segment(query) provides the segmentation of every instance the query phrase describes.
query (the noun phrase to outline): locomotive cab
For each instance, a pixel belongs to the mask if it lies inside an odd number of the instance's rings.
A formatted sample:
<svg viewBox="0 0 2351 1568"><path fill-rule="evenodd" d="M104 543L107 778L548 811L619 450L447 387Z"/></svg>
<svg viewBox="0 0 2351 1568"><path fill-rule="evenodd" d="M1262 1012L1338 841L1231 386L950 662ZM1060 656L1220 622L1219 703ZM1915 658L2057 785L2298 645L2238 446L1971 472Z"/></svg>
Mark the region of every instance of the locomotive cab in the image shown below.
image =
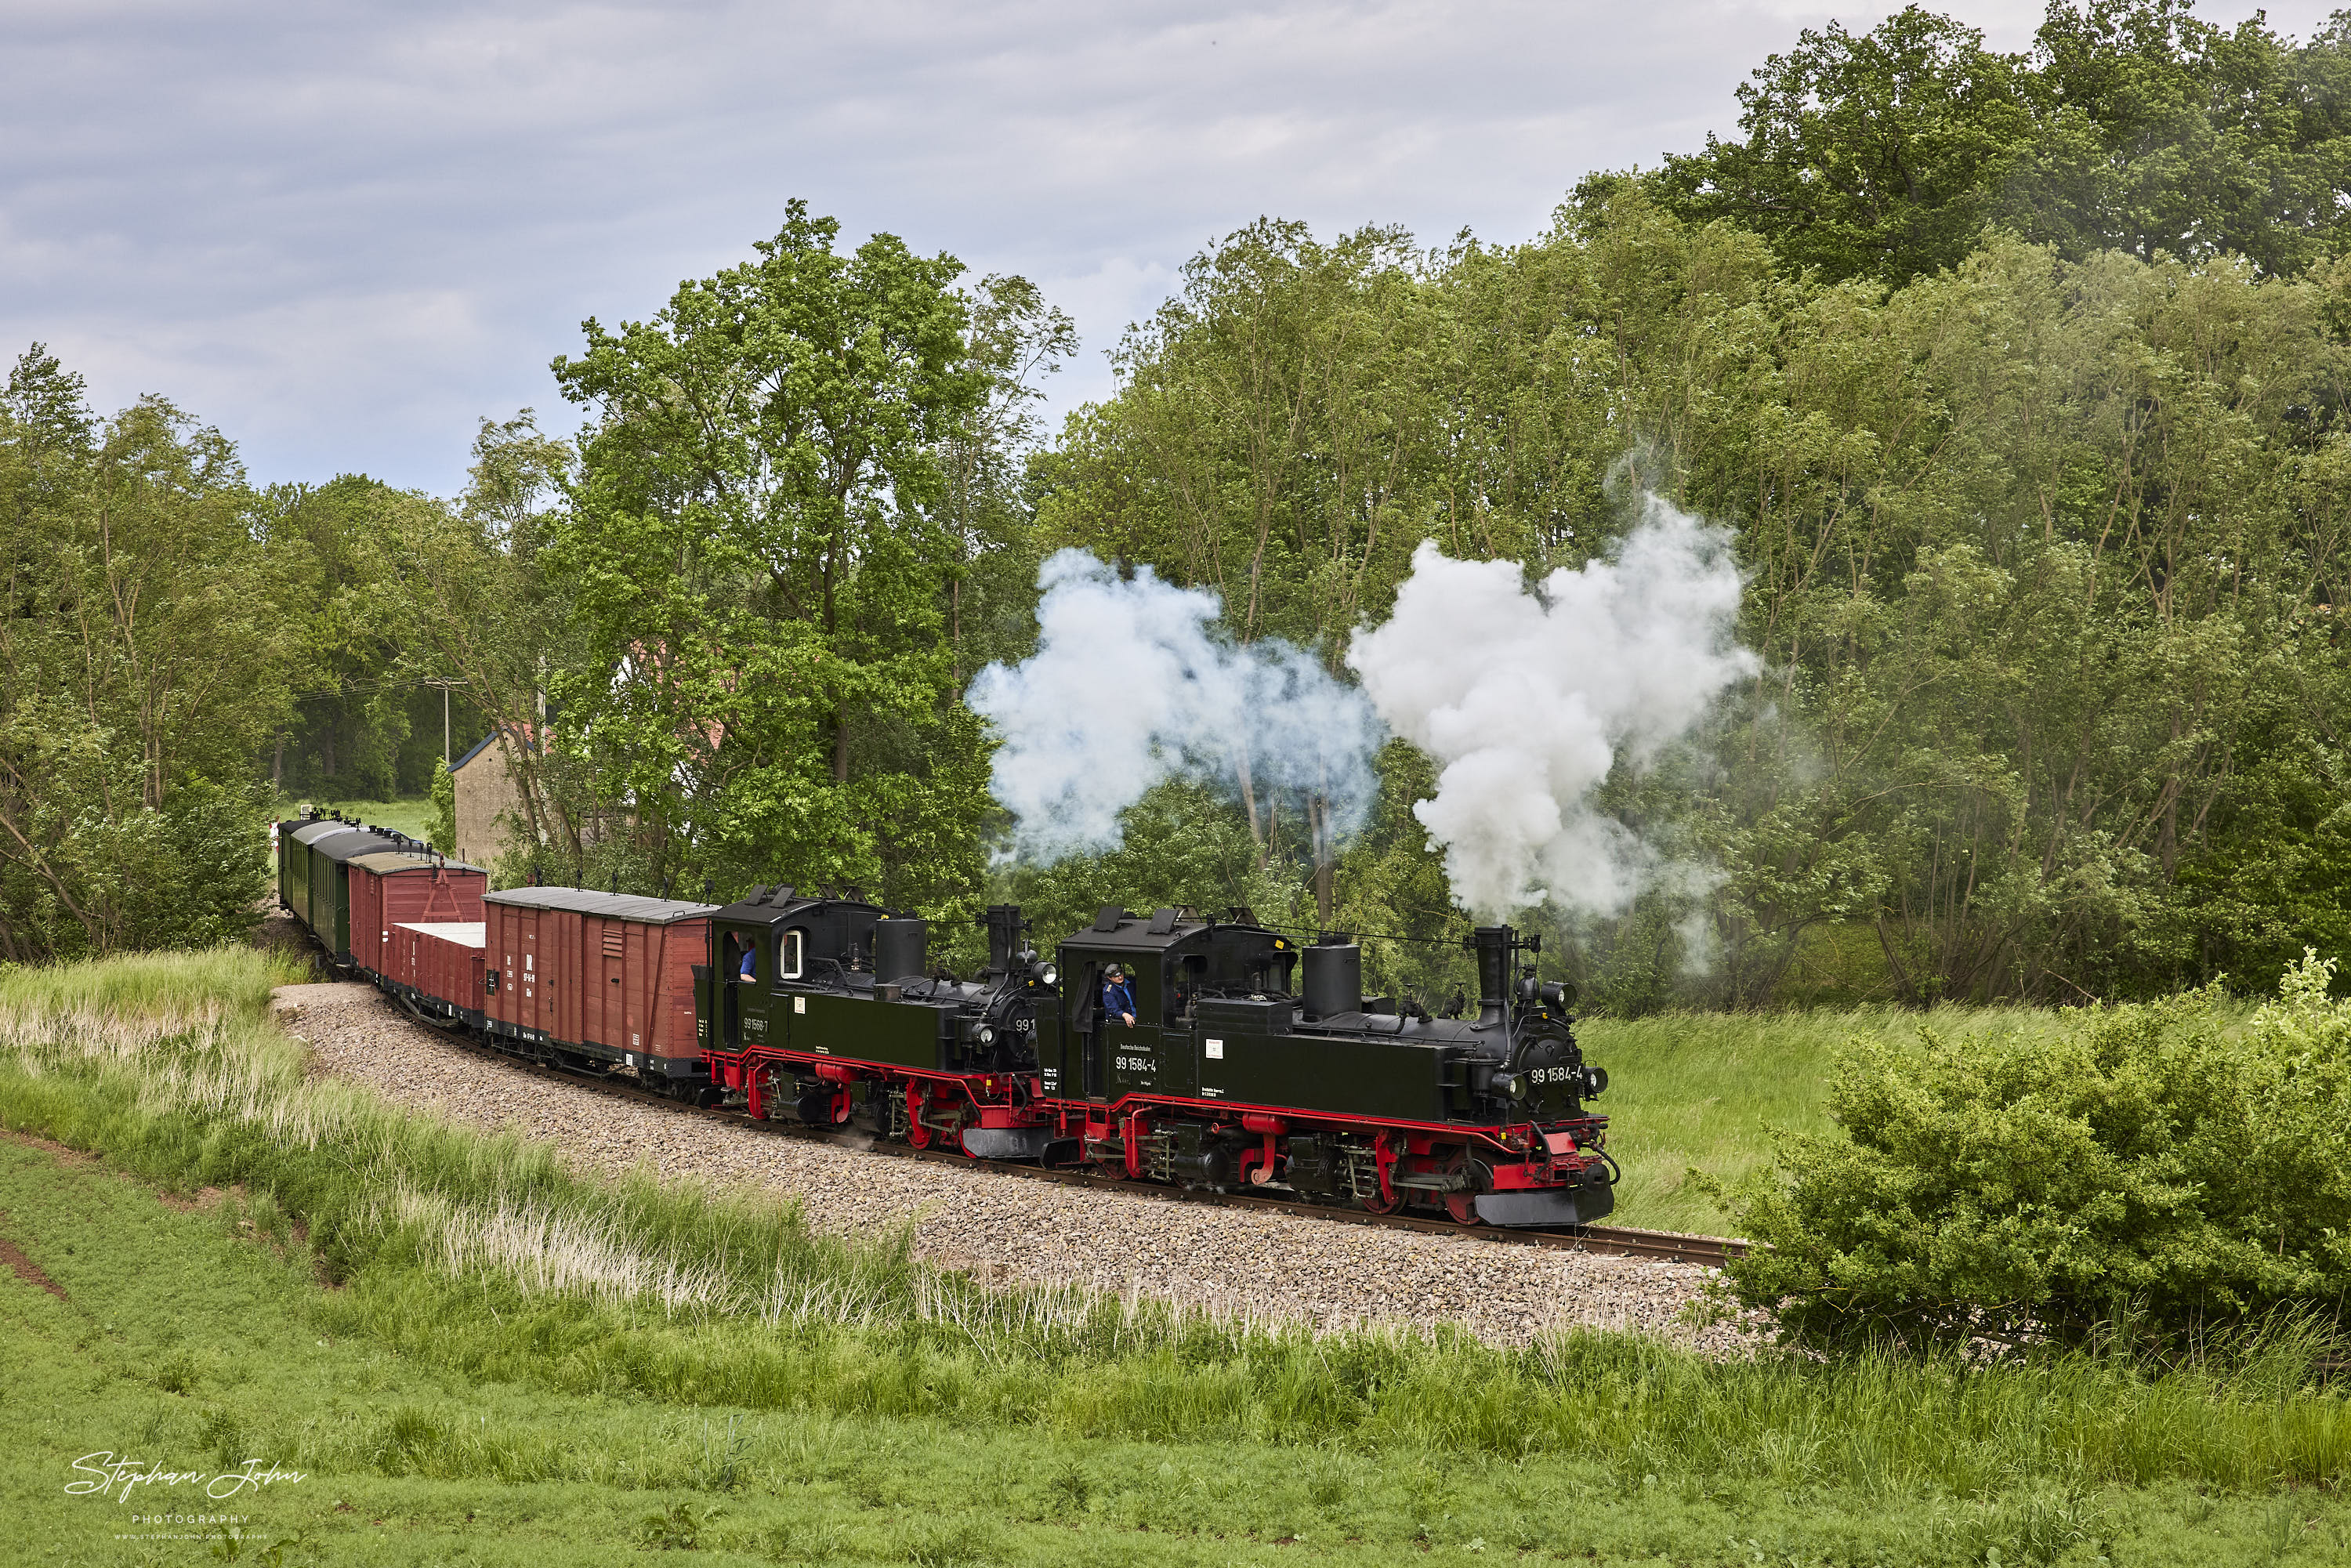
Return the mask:
<svg viewBox="0 0 2351 1568"><path fill-rule="evenodd" d="M968 982L927 967L927 923L852 896L800 897L792 887L762 888L716 913L711 926L711 956L697 999L716 1083L741 1095L755 1117L789 1100L805 1122L830 1126L861 1116L884 1135L924 1130L923 1116L947 1117L941 1104L976 1106L981 1124L966 1129L959 1107L952 1128L970 1152L1034 1157L1044 1143L1042 1131L989 1124L987 1105L1012 1095L1035 1073L1039 1008L1050 1008L1052 972L1016 947L1022 923L1010 905L989 910L990 966Z"/></svg>
<svg viewBox="0 0 2351 1568"><path fill-rule="evenodd" d="M1288 990L1298 951L1287 938L1252 925L1219 924L1173 907L1159 908L1147 917L1112 905L1100 911L1092 926L1062 943L1059 968L1066 982L1061 1019L1042 1050L1039 1064L1044 1093L1109 1103L1134 1094L1196 1094L1201 1067L1194 1038L1201 1004L1228 998L1253 998L1267 1017L1292 1006ZM1103 980L1113 965L1123 970L1135 1006L1132 1026L1102 1006Z"/></svg>

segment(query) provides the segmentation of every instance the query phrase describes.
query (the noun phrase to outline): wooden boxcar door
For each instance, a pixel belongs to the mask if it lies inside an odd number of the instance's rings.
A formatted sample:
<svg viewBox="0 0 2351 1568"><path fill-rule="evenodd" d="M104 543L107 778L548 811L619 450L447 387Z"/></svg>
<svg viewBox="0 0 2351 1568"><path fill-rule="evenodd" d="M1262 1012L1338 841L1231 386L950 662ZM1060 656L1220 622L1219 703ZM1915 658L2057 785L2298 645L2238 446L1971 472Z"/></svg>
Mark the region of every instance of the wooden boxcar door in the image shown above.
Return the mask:
<svg viewBox="0 0 2351 1568"><path fill-rule="evenodd" d="M518 955L522 972L517 977L522 988L522 1000L517 1011L518 1021L525 1030L538 1031L545 1028L539 998L538 945L540 910L529 909L516 911Z"/></svg>
<svg viewBox="0 0 2351 1568"><path fill-rule="evenodd" d="M618 1043L632 1052L652 1051L654 1045L653 998L658 993L664 927L634 923L623 925L623 956L619 959L623 982L615 988L622 1014L621 1027L627 1032Z"/></svg>

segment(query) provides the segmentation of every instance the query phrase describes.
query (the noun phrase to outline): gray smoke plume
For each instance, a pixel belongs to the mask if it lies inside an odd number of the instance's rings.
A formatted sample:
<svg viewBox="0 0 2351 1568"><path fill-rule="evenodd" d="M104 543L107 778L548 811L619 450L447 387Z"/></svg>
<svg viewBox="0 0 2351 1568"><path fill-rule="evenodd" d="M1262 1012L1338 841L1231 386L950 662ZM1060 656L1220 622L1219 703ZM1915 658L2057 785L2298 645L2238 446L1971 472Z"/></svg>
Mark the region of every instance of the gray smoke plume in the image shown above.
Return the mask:
<svg viewBox="0 0 2351 1568"><path fill-rule="evenodd" d="M1489 920L1550 899L1595 914L1616 914L1664 870L1656 852L1625 827L1591 809L1590 799L1622 753L1639 766L1692 727L1730 683L1758 667L1755 656L1732 642L1741 587L1726 531L1710 528L1653 496L1644 496L1640 520L1612 559L1554 571L1531 594L1514 561L1455 561L1424 542L1386 624L1357 633L1348 657L1380 717L1441 766L1437 795L1414 810L1444 854L1456 899Z"/></svg>
<svg viewBox="0 0 2351 1568"><path fill-rule="evenodd" d="M1042 563L1039 649L1017 666L991 664L977 676L967 697L971 709L992 721L1002 741L993 761L992 793L1015 816L1012 853L1037 862L1116 849L1123 840L1119 815L1155 784L1172 777L1190 777L1238 792L1244 769L1258 799L1320 794L1328 804L1334 836L1343 837L1360 824L1376 789L1369 762L1383 737L1363 693L1331 677L1309 653L1278 639L1235 646L1209 634L1221 608L1215 593L1168 585L1145 566L1126 580L1088 552L1065 548Z"/></svg>

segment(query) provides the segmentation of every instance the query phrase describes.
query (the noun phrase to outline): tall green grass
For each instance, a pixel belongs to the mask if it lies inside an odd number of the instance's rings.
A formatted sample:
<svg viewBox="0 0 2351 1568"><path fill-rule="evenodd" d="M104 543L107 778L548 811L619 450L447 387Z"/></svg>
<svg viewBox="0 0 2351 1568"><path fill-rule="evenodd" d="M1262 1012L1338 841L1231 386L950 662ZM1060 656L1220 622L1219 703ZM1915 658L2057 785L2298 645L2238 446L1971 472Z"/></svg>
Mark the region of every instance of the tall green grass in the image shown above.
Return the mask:
<svg viewBox="0 0 2351 1568"><path fill-rule="evenodd" d="M106 1031L126 1023L149 1034L231 1022L248 1027L260 1019L275 987L309 979L308 968L275 955L246 947L225 947L203 951L147 953L127 957L58 966L13 966L0 968L0 1028L27 1039L65 1029ZM247 1045L266 1045L256 1035Z"/></svg>
<svg viewBox="0 0 2351 1568"><path fill-rule="evenodd" d="M1234 1440L1590 1460L1629 1480L1660 1474L1951 1495L2168 1480L2236 1490L2337 1482L2351 1471L2351 1403L2309 1379L2315 1340L2290 1333L2161 1376L2118 1360L2075 1354L2036 1364L1978 1367L1867 1356L1822 1363L1770 1354L1725 1364L1632 1336L1578 1333L1499 1349L1443 1327L1311 1331L1057 1288L995 1291L911 1259L904 1236L862 1243L812 1234L793 1209L747 1194L572 1175L546 1145L481 1134L393 1110L355 1085L306 1075L303 1048L264 1020L260 1003L276 971L256 954L136 959L0 977L0 1122L67 1141L167 1184L238 1186L301 1224L324 1276L350 1286L319 1305L325 1321L478 1379L815 1415L883 1415L1156 1442ZM1730 1089L1768 1064L1769 1032L1724 1033L1744 1057L1670 1019L1624 1027L1626 1054L1677 1061L1685 1082Z"/></svg>

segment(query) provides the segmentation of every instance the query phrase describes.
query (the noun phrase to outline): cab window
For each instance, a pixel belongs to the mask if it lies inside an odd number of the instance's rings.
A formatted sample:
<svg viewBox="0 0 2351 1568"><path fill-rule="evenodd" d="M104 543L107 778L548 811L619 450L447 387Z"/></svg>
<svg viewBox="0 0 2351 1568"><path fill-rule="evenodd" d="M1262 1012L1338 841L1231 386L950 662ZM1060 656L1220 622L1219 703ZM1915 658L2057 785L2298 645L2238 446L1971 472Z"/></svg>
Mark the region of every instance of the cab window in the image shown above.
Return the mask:
<svg viewBox="0 0 2351 1568"><path fill-rule="evenodd" d="M758 977L758 942L756 935L729 933L726 936L722 956L724 977L729 980L756 981Z"/></svg>
<svg viewBox="0 0 2351 1568"><path fill-rule="evenodd" d="M1205 981L1207 966L1206 956L1186 955L1179 966L1172 967L1165 1015L1166 1025L1175 1027L1190 1015L1195 1001Z"/></svg>
<svg viewBox="0 0 2351 1568"><path fill-rule="evenodd" d="M1146 956L1141 962L1128 966L1127 979L1135 999L1137 1023L1147 1025L1161 1012L1162 998L1167 988L1163 983L1161 966L1155 959Z"/></svg>
<svg viewBox="0 0 2351 1568"><path fill-rule="evenodd" d="M801 979L803 973L803 954L804 932L799 928L784 932L778 938L777 977L778 980Z"/></svg>

